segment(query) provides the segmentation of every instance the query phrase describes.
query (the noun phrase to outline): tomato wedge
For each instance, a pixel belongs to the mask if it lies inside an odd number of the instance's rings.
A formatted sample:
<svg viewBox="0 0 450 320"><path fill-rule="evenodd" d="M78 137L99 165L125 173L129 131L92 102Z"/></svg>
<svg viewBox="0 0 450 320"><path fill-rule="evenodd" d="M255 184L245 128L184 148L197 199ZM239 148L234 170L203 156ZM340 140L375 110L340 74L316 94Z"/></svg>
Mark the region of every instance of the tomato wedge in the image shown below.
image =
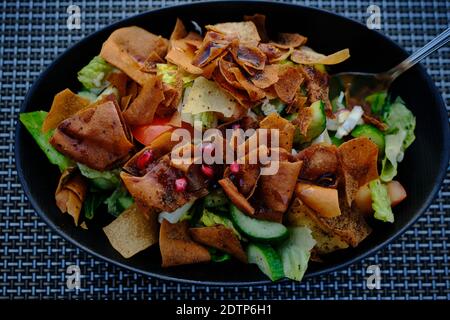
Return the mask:
<svg viewBox="0 0 450 320"><path fill-rule="evenodd" d="M171 118L155 118L150 125L139 126L132 129L132 133L135 139L145 146L149 145L150 143L163 133L174 129L174 127L168 124Z"/></svg>

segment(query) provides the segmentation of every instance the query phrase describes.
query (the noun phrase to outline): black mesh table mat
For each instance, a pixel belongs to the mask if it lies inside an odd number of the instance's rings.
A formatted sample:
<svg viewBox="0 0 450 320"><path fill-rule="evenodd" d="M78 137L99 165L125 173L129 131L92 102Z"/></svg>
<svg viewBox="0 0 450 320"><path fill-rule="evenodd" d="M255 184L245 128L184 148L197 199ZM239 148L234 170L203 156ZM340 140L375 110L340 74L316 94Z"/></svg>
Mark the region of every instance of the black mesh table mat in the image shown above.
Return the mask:
<svg viewBox="0 0 450 320"><path fill-rule="evenodd" d="M432 204L418 222L396 241L375 255L340 271L317 277L305 279L302 283L286 282L280 284L235 288L202 286L169 282L143 276L104 262L80 250L51 231L36 214L29 204L20 186L14 163L14 131L19 108L30 85L58 54L88 34L117 20L155 8L178 4L185 1L128 1L124 0L94 1L19 1L3 0L0 6L1 31L0 36L0 263L0 298L62 298L67 297L79 299L253 299L450 299L449 253L450 217L450 171ZM322 8L362 22L368 18L367 7L372 3L381 7L381 31L411 52L424 44L447 27L450 20L450 2L445 0L373 1L347 0L320 1L297 1L304 5ZM446 104L450 106L450 48L446 47L426 60L424 64L443 96ZM80 291L69 290L66 285L66 268L72 264L79 265L82 274ZM81 10L81 30L70 30L66 27L67 9L70 4L79 5ZM366 287L368 265L379 265L381 269L381 289L371 290Z"/></svg>

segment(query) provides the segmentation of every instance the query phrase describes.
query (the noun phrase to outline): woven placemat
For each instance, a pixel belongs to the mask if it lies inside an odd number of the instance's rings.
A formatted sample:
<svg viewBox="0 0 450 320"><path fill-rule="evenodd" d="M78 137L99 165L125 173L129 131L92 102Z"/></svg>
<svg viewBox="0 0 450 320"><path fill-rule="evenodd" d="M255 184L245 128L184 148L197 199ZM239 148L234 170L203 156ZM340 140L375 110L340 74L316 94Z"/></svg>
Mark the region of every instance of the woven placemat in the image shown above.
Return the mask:
<svg viewBox="0 0 450 320"><path fill-rule="evenodd" d="M0 298L59 298L68 297L80 299L212 299L444 299L450 299L449 255L450 171L448 171L442 188L430 207L420 220L399 239L375 255L338 272L307 279L301 283L286 282L273 285L233 288L211 287L175 283L142 276L96 259L63 240L45 225L30 206L20 186L14 163L14 131L19 107L31 84L59 53L88 34L112 22L150 9L178 4L186 1L22 1L3 0L1 4L0 75ZM392 1L375 1L381 9L382 32L410 51L417 49L448 26L450 19L450 1L424 1ZM450 105L450 48L446 47L426 60L424 64L440 90L447 105ZM362 22L366 21L370 1L350 0L320 1L297 1L304 5L322 8ZM79 265L82 274L80 291L68 290L66 284L66 267L72 264ZM81 30L67 30L67 9L70 4L79 4L81 11ZM366 285L367 269L368 265L379 265L381 269L381 289L369 290Z"/></svg>

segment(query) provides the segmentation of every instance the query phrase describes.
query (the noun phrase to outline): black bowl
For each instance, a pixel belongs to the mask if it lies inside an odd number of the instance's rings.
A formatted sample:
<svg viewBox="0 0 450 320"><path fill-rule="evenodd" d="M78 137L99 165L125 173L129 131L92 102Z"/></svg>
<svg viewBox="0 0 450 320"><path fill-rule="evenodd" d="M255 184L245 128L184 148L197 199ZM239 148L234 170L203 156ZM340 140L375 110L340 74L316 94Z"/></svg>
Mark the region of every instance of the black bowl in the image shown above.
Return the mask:
<svg viewBox="0 0 450 320"><path fill-rule="evenodd" d="M321 10L293 5L265 2L240 1L227 2L196 3L156 10L135 16L113 24L85 38L57 58L42 74L28 93L20 111L25 112L42 109L49 110L54 94L68 87L76 91L80 87L76 79L77 71L99 52L103 42L113 30L125 26L138 25L154 33L169 36L177 17L182 18L185 22L194 21L201 25L227 21L240 21L244 15L259 13L267 14L268 28L271 32L298 32L308 37L310 46L320 52L329 53L348 47L351 52L351 59L333 69L334 73L345 70L375 72L385 70L395 65L407 56L406 52L386 37L352 20ZM417 117L416 140L407 152L404 160L401 164L398 177L408 192L408 199L394 209L396 220L394 224L381 223L374 225L374 233L356 248L342 251L328 256L323 264L311 264L306 276L311 276L337 270L374 253L404 232L426 210L439 188L445 173L449 157L449 130L445 106L435 86L423 67L419 65L400 77L392 88L392 94L401 96ZM90 253L107 261L137 272L164 279L195 283L228 285L251 284L262 284L268 282L264 275L253 265L243 265L232 261L224 263L185 266L161 269L159 251L156 246L129 259L122 258L111 246L98 225L93 225L88 231L75 227L69 216L60 213L55 205L54 194L58 179L58 169L50 164L21 124L17 124L15 149L17 170L25 192L34 208L48 225L64 238Z"/></svg>

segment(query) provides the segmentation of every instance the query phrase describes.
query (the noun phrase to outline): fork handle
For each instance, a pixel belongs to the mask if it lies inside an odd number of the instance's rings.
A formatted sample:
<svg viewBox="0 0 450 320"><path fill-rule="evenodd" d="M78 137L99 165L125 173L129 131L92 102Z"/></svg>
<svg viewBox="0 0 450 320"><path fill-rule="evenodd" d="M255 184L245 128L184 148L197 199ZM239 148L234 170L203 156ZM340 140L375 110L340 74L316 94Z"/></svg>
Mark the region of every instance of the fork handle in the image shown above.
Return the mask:
<svg viewBox="0 0 450 320"><path fill-rule="evenodd" d="M402 62L396 66L386 72L385 76L387 76L391 82L404 72L435 51L450 41L450 27L433 39L423 47L415 52Z"/></svg>

